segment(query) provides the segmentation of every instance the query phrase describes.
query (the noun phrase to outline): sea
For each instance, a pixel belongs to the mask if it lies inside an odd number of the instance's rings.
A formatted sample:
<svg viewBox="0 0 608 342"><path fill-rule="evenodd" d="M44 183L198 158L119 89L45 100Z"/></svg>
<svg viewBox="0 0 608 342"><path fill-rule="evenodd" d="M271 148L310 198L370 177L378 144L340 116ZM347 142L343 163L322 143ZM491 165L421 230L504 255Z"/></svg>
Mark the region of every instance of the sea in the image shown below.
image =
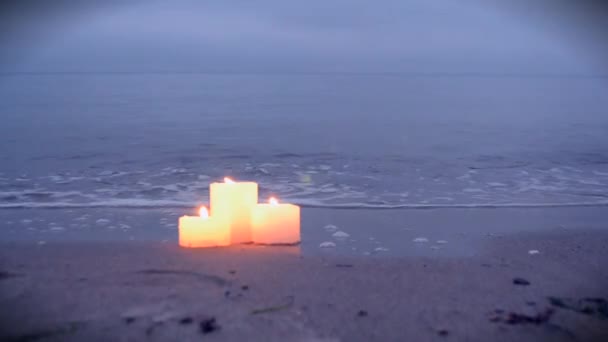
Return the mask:
<svg viewBox="0 0 608 342"><path fill-rule="evenodd" d="M261 202L270 196L307 207L353 208L536 207L608 205L608 78L599 77L546 75L430 74L349 74L301 73L287 74L238 73L5 73L0 75L0 208L190 208L208 202L209 184L229 176L236 180L259 182Z"/></svg>

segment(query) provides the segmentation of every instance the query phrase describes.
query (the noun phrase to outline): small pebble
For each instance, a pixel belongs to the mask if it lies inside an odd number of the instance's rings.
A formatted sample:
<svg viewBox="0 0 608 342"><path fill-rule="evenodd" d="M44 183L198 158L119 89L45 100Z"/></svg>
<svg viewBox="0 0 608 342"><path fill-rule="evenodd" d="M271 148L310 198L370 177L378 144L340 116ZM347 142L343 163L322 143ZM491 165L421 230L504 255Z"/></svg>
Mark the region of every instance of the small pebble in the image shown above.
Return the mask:
<svg viewBox="0 0 608 342"><path fill-rule="evenodd" d="M428 238L424 237L420 237L413 239L413 242L420 243L425 243L429 241Z"/></svg>
<svg viewBox="0 0 608 342"><path fill-rule="evenodd" d="M326 241L327 242L323 242L318 246L321 248L332 248L336 247L336 244L332 242Z"/></svg>
<svg viewBox="0 0 608 342"><path fill-rule="evenodd" d="M540 251L536 250L529 250L528 253L529 254L531 255L540 254Z"/></svg>
<svg viewBox="0 0 608 342"><path fill-rule="evenodd" d="M220 327L217 323L215 318L210 318L202 321L199 323L200 330L203 334L207 334L220 329Z"/></svg>
<svg viewBox="0 0 608 342"><path fill-rule="evenodd" d="M525 279L521 278L514 278L513 280L513 284L518 285L526 286L531 284L530 283L530 282Z"/></svg>
<svg viewBox="0 0 608 342"><path fill-rule="evenodd" d="M436 243L439 244L446 244L449 242L446 240L437 240Z"/></svg>
<svg viewBox="0 0 608 342"><path fill-rule="evenodd" d="M193 319L190 317L184 317L186 318L182 318L179 322L180 324L185 325L193 323Z"/></svg>

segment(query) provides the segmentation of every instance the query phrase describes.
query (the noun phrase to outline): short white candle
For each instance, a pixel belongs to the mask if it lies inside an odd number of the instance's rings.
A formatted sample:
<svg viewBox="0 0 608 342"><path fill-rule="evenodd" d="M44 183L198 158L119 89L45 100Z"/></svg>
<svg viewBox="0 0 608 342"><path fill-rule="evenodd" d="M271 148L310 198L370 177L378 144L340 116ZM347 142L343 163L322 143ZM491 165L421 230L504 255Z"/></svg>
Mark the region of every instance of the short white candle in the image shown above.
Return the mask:
<svg viewBox="0 0 608 342"><path fill-rule="evenodd" d="M182 216L179 220L179 245L183 247L202 247L225 246L230 245L230 229L226 222L209 216L206 208L202 207L199 212L200 216Z"/></svg>
<svg viewBox="0 0 608 342"><path fill-rule="evenodd" d="M252 235L254 243L265 244L294 244L300 242L300 207L292 204L280 204L277 199L271 198L268 204L257 204L252 211Z"/></svg>

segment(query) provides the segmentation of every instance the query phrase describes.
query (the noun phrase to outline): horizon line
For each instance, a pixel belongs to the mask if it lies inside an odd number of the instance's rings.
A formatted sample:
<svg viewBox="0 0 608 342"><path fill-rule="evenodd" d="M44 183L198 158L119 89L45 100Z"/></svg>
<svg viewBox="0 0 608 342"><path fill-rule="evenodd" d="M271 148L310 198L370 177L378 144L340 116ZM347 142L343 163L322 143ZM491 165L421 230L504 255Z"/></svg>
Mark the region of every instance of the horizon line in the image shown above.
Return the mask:
<svg viewBox="0 0 608 342"><path fill-rule="evenodd" d="M479 78L565 78L588 79L601 79L608 78L608 74L561 73L552 73L548 72L536 73L514 72L475 72L471 71L465 72L454 72L440 71L436 72L390 71L281 71L203 71L197 70L181 71L159 70L151 71L97 70L90 70L72 71L68 70L46 71L0 71L0 76L25 76L29 75L34 76L38 75L42 76L49 75L190 75L289 75L326 75L349 76L382 76L405 77L435 77L439 78L444 77Z"/></svg>

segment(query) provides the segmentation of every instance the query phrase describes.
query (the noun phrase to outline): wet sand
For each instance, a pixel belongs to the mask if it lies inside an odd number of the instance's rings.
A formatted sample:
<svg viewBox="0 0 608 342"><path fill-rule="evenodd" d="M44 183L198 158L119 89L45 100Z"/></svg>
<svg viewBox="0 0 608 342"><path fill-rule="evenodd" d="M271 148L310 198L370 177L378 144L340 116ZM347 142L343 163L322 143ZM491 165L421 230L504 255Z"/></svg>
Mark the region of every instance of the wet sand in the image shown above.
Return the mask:
<svg viewBox="0 0 608 342"><path fill-rule="evenodd" d="M303 213L303 244L296 247L235 246L228 248L189 250L178 248L170 237L177 232L166 227L158 231L160 213L107 210L99 212L113 222L133 220L127 233L91 224L91 230L109 238L89 241L69 228L82 212L28 211L3 212L4 222L31 217L33 221L3 227L30 232L3 235L0 254L0 340L29 341L133 340L324 341L471 341L599 341L608 339L608 267L608 234L605 208L559 208L555 209L465 209L374 211L306 209ZM328 223L349 234L349 238L334 238ZM318 248L322 241L335 242L336 248ZM63 230L50 230L50 223L68 227ZM100 220L92 214L83 225ZM45 220L33 230L25 227L36 224L37 220ZM146 222L146 229L132 223L136 221ZM170 238L155 241L164 234Z"/></svg>

